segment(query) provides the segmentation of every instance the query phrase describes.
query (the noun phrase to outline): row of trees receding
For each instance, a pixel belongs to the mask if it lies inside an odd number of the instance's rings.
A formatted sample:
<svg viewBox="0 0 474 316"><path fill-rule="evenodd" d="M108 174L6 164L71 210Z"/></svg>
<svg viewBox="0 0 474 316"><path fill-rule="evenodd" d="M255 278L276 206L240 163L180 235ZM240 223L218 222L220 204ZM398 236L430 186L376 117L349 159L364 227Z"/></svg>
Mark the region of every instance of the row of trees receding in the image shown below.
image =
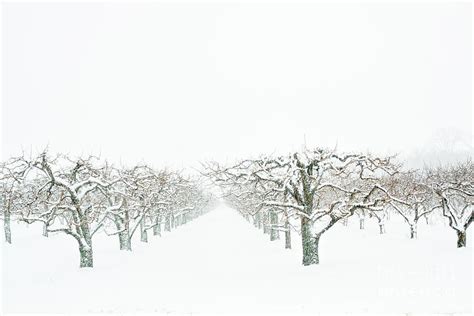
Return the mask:
<svg viewBox="0 0 474 316"><path fill-rule="evenodd" d="M96 157L79 158L73 159L65 155L50 156L46 151L33 158L17 157L2 163L0 172L1 208L4 221L5 240L10 244L12 237L10 223L12 218L28 223L41 222L43 226L43 235L47 237L49 233L62 233L76 239L80 257L80 267L93 267L93 238L98 231L117 238L120 250L132 250L132 238L138 231L142 242L148 242L148 232L152 231L154 235L161 235L162 229L166 231L188 222L208 211L214 202L212 195L205 193L198 179L183 176L180 172L165 170L157 170L145 165L140 165L129 168L118 168Z"/></svg>
<svg viewBox="0 0 474 316"><path fill-rule="evenodd" d="M321 149L305 150L282 156L264 156L260 158L242 160L229 166L213 162L205 163L203 174L221 188L227 201L258 228L269 234L271 240L279 239L284 232L285 248L291 248L291 231L297 231L301 237L304 265L319 264L319 242L321 237L338 222L345 224L350 216L357 215L362 229L367 216L376 218L382 235L385 231L385 222L391 211L400 214L409 227L411 238L416 238L418 221L436 211L443 215L457 235L457 247L466 247L466 231L473 220L474 198L474 166L471 160L448 166L418 170L405 170L391 157L377 157L367 154L341 154L331 150ZM213 196L204 192L199 178L184 177L182 173L165 169L157 170L141 164L130 168L118 168L94 156L73 159L65 155L51 156L44 152L33 158L15 157L0 165L1 214L4 220L5 240L11 244L10 220L15 219L28 223L42 222L44 237L51 233L62 233L76 239L79 251L81 267L93 267L93 238L98 231L117 238L120 250L132 250L132 236L139 232L141 242L147 242L149 230L156 235L186 223L207 211L215 202Z"/></svg>
<svg viewBox="0 0 474 316"><path fill-rule="evenodd" d="M355 214L359 216L361 228L363 228L365 216L374 216L380 225L380 234L385 232L384 223L390 211L399 213L410 227L411 237L416 238L418 221L432 212L438 211L449 220L449 225L457 234L457 247L466 247L466 231L473 220L474 198L474 166L471 160L456 165L418 170L404 170L400 164L395 162L394 157L375 157L371 155L355 154L341 154L331 150L322 149L310 150L306 149L283 156L266 156L256 159L245 159L231 165L222 165L213 161L204 165L204 174L222 189L227 201L249 220L252 218L255 226L264 228L269 234L271 240L279 239L279 233L284 231L286 248L291 248L291 234L292 228L300 233L303 252L303 265L319 264L319 242L324 233L340 221L347 222L347 218ZM298 220L295 226L294 219Z"/></svg>

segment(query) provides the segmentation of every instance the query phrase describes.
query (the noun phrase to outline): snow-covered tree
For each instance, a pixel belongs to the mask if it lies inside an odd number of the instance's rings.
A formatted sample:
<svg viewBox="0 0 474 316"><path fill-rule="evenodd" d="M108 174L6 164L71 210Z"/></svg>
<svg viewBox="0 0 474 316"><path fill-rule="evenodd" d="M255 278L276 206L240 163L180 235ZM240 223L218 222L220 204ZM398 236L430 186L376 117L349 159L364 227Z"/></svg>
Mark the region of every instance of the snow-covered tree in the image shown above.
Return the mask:
<svg viewBox="0 0 474 316"><path fill-rule="evenodd" d="M22 163L14 159L0 165L0 214L3 216L5 241L11 245L12 241L11 224L12 216L16 216L21 209L22 201L23 203L24 193L21 185L23 178L26 173L27 169Z"/></svg>
<svg viewBox="0 0 474 316"><path fill-rule="evenodd" d="M410 238L413 239L417 238L417 233L418 221L440 207L434 203L432 191L424 182L423 176L417 171L410 171L408 172L401 172L394 176L389 178L385 187L387 188L387 192L391 197L390 206L401 215L410 228Z"/></svg>
<svg viewBox="0 0 474 316"><path fill-rule="evenodd" d="M139 231L143 242L148 240L148 230L153 229L155 235L159 234L165 215L170 219L167 224L174 223L173 227L184 224L205 213L214 200L212 196L204 192L199 180L185 177L179 172L172 172L165 169L157 171L145 165L140 165L129 168L117 168L96 157L73 158L60 154L54 156L45 151L38 156L31 158L23 156L10 159L0 165L0 208L4 221L5 235L7 242L11 242L10 218L13 212L19 220L29 223L39 222L43 223L43 235L50 233L60 233L73 237L77 242L80 258L80 267L93 267L93 236L100 231L112 236L117 235L121 250L131 250L131 240L135 232Z"/></svg>
<svg viewBox="0 0 474 316"><path fill-rule="evenodd" d="M317 149L315 150L305 150L285 156L243 160L230 167L223 167L216 163L210 163L206 165L207 175L213 178L214 182L225 187L232 185L237 186L255 183L264 191L261 206L285 208L291 216L298 216L300 220L300 226L303 250L303 265L319 264L319 241L322 235L341 219L351 215L357 210L364 209L375 211L382 210L387 197L380 188L382 175L393 175L398 167L392 163L390 158L379 158L368 155L354 154L341 155L331 150ZM286 201L276 197L285 196L289 197Z"/></svg>
<svg viewBox="0 0 474 316"><path fill-rule="evenodd" d="M202 192L198 190L196 183L184 178L181 174L167 170L157 171L147 166L142 165L127 169L120 169L116 171L121 176L121 181L108 188L100 190L107 199L108 203L105 211L108 217L115 227L114 231L104 229L107 235L118 235L120 250L132 250L131 241L136 232L140 231L140 240L148 243L148 231L152 230L154 235L161 235L161 225L167 219L166 227L171 229L171 223L175 226L185 223L193 218L189 213L194 210L198 211Z"/></svg>
<svg viewBox="0 0 474 316"><path fill-rule="evenodd" d="M29 189L29 200L21 212L21 220L29 223L36 222L44 223L47 232L63 233L74 238L77 242L80 255L80 267L93 267L93 250L92 237L104 223L105 218L101 211L101 203L95 194L100 188L105 189L117 182L120 178L105 180L102 176L102 162L94 157L71 159L63 155L50 157L46 151L35 158L30 160L23 158L17 158L28 170L28 175L24 179L24 186Z"/></svg>
<svg viewBox="0 0 474 316"><path fill-rule="evenodd" d="M457 247L466 247L466 232L473 220L474 202L474 164L471 159L464 162L453 165L435 168L426 170L426 182L433 190L441 208L443 215L449 220L449 226L457 233Z"/></svg>

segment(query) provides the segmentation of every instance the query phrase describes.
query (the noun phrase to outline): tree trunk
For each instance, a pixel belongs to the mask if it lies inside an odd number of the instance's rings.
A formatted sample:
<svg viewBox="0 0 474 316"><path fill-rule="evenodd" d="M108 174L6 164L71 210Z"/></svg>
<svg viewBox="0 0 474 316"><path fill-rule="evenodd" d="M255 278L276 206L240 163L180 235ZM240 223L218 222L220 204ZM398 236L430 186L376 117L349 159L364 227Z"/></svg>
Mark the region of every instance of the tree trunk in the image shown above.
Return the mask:
<svg viewBox="0 0 474 316"><path fill-rule="evenodd" d="M291 249L291 233L289 223L287 218L285 221L285 249Z"/></svg>
<svg viewBox="0 0 474 316"><path fill-rule="evenodd" d="M172 217L168 214L167 216L166 214L165 221L165 231L170 232L171 230L171 221L170 217Z"/></svg>
<svg viewBox="0 0 474 316"><path fill-rule="evenodd" d="M12 243L11 238L11 224L10 211L6 210L4 216L4 225L5 241L10 244Z"/></svg>
<svg viewBox="0 0 474 316"><path fill-rule="evenodd" d="M342 223L344 226L348 226L348 219L346 216L344 219L343 217Z"/></svg>
<svg viewBox="0 0 474 316"><path fill-rule="evenodd" d="M124 220L119 216L118 215L114 215L114 223L116 228L119 233L118 232L119 246L120 250L126 250L131 251L131 240L128 219L127 215Z"/></svg>
<svg viewBox="0 0 474 316"><path fill-rule="evenodd" d="M415 224L410 224L410 239L416 239L417 237L417 225Z"/></svg>
<svg viewBox="0 0 474 316"><path fill-rule="evenodd" d="M466 247L467 245L467 239L466 241L467 236L467 232L465 231L461 231L457 230L457 247L459 248Z"/></svg>
<svg viewBox="0 0 474 316"><path fill-rule="evenodd" d="M279 234L279 230L275 227L278 225L278 216L275 212L271 211L269 215L270 219L270 240L272 241L276 240L280 238Z"/></svg>
<svg viewBox="0 0 474 316"><path fill-rule="evenodd" d="M269 220L268 215L266 212L263 217L263 230L264 234L270 234L269 224Z"/></svg>
<svg viewBox="0 0 474 316"><path fill-rule="evenodd" d="M380 234L384 234L385 232L385 225L383 223L379 223L379 230Z"/></svg>
<svg viewBox="0 0 474 316"><path fill-rule="evenodd" d="M155 222L155 226L153 228L153 235L154 235L157 236L155 235L161 236L161 225L160 220L161 222L161 217L159 216L157 216Z"/></svg>
<svg viewBox="0 0 474 316"><path fill-rule="evenodd" d="M43 225L43 231L42 235L45 237L48 237L48 226L45 222Z"/></svg>
<svg viewBox="0 0 474 316"><path fill-rule="evenodd" d="M365 218L360 218L360 229L363 230L365 229Z"/></svg>
<svg viewBox="0 0 474 316"><path fill-rule="evenodd" d="M84 223L80 225L81 231L82 231L81 235L85 238L84 239L91 249L92 249L92 241L89 224L87 221L84 221Z"/></svg>
<svg viewBox="0 0 474 316"><path fill-rule="evenodd" d="M302 247L303 249L303 259L302 263L306 266L319 263L319 257L318 253L319 237L321 236L313 237L311 233L311 223L307 218L303 217L301 219Z"/></svg>
<svg viewBox="0 0 474 316"><path fill-rule="evenodd" d="M259 212L257 212L256 216L257 228L260 229L262 228L262 220L261 213Z"/></svg>
<svg viewBox="0 0 474 316"><path fill-rule="evenodd" d="M88 267L93 267L93 256L92 247L88 245L81 245L80 247L79 245L80 257L80 266L81 268Z"/></svg>
<svg viewBox="0 0 474 316"><path fill-rule="evenodd" d="M144 242L148 242L148 238L147 231L145 228L145 217L142 217L141 222L140 220L140 225L141 241Z"/></svg>
<svg viewBox="0 0 474 316"><path fill-rule="evenodd" d="M89 223L85 220L80 226L81 234L84 239L85 243L80 245L80 267L93 267L93 256L92 239L90 231Z"/></svg>
<svg viewBox="0 0 474 316"><path fill-rule="evenodd" d="M119 238L120 250L124 250L131 251L131 239L127 230L124 231L118 234Z"/></svg>

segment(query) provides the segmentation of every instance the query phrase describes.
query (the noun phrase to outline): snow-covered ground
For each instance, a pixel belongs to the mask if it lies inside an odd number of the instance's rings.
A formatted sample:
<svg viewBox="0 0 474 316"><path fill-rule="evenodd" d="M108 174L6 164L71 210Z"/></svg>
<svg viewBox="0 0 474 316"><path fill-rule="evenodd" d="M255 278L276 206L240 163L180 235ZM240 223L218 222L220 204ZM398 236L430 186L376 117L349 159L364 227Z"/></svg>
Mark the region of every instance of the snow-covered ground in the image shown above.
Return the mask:
<svg viewBox="0 0 474 316"><path fill-rule="evenodd" d="M408 240L408 227L388 222L386 235L379 235L376 223L368 221L366 230L359 230L356 217L345 227L339 224L321 238L320 266L302 267L298 235L293 234L293 250L284 250L283 241L269 242L268 236L257 230L231 209L222 206L160 238L151 236L148 245L134 239L132 253L119 251L117 238L99 235L94 241L94 269L78 269L78 251L74 240L65 235L56 235L45 238L41 236L41 226L33 226L28 229L22 223L13 225L13 245L2 245L2 264L3 313L75 313L96 312L135 313L139 312L204 315L211 314L313 314L319 312L383 313L387 312L444 313L448 312L470 314L472 310L472 228L468 233L468 248L455 249L455 233L443 225L429 226L420 223L418 240Z"/></svg>

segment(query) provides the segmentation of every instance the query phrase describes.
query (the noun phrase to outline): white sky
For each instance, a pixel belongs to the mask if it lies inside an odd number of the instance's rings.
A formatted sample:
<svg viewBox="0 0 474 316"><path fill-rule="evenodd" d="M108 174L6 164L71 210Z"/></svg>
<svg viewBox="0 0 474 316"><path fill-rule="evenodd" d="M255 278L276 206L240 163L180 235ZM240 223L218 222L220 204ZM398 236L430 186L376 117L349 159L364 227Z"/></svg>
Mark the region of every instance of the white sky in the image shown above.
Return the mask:
<svg viewBox="0 0 474 316"><path fill-rule="evenodd" d="M117 3L45 4L9 4L3 5L2 28L2 88L2 143L4 158L24 150L39 150L48 144L52 150L74 153L99 153L112 160L125 162L146 161L158 166L164 164L182 166L206 159L222 160L239 156L300 148L305 139L308 146L338 146L341 150L414 151L441 130L464 135L472 142L472 36L470 4L247 4L121 4Z"/></svg>

